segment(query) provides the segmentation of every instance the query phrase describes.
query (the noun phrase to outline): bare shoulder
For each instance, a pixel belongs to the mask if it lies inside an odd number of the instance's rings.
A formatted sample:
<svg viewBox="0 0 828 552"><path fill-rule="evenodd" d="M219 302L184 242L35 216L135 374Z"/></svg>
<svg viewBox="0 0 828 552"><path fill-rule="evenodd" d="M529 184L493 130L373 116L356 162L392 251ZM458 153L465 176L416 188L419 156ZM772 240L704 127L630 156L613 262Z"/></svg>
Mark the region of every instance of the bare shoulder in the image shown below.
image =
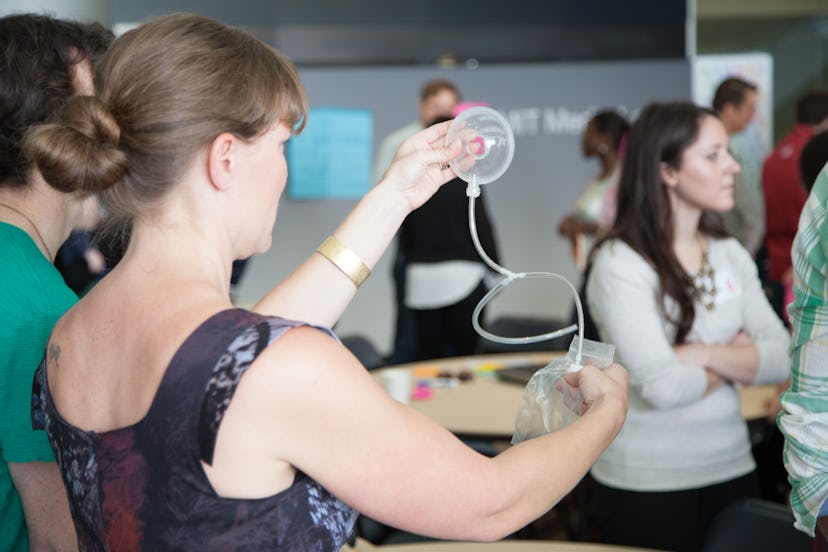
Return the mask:
<svg viewBox="0 0 828 552"><path fill-rule="evenodd" d="M165 372L177 350L189 335L205 320L223 308L220 304L203 301L182 301L180 305L166 297L156 300L136 292L135 297L92 289L91 293L66 312L56 325L47 344L47 368L49 388L57 409L67 421L85 430L106 431L136 423L147 413Z"/></svg>
<svg viewBox="0 0 828 552"><path fill-rule="evenodd" d="M319 329L304 326L291 329L264 350L246 372L237 389L231 408L236 416L242 417L251 431L267 437L269 453L305 470L309 468L307 458L325 458L324 454L308 441L311 435L319 439L317 445L333 439L332 434L342 434L344 427L361 427L360 419L372 419L392 402L382 388L352 354L334 338Z"/></svg>
<svg viewBox="0 0 828 552"><path fill-rule="evenodd" d="M324 331L308 326L293 327L264 349L245 372L238 385L223 419L216 443L216 454L212 466L204 467L215 489L224 496L241 496L257 498L274 494L288 487L294 479L294 468L316 475L308 458L329 458L327 454L314 447L314 443L331 443L326 432L333 431L337 421L342 418L340 412L343 381L359 380L366 372L344 347Z"/></svg>
<svg viewBox="0 0 828 552"><path fill-rule="evenodd" d="M345 347L334 338L322 330L309 326L300 326L291 329L264 350L251 367L249 371L250 378L284 386L288 393L300 393L310 387L318 391L318 387L325 383L343 379L347 380L355 378L365 381L373 381L359 362Z"/></svg>

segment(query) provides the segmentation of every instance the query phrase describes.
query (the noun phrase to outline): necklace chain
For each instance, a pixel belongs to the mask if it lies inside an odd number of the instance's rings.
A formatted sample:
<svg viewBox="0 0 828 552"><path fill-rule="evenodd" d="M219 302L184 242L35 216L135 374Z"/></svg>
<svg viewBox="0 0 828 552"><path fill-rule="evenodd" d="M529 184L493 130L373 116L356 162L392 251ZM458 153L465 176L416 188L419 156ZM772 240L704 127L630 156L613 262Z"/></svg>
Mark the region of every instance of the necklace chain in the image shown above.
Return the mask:
<svg viewBox="0 0 828 552"><path fill-rule="evenodd" d="M0 202L0 207L3 207L11 211L16 213L26 220L31 226L44 249L50 262L52 261L52 257L51 252L48 247L45 241L38 228L32 219L20 210L12 206L5 203Z"/></svg>

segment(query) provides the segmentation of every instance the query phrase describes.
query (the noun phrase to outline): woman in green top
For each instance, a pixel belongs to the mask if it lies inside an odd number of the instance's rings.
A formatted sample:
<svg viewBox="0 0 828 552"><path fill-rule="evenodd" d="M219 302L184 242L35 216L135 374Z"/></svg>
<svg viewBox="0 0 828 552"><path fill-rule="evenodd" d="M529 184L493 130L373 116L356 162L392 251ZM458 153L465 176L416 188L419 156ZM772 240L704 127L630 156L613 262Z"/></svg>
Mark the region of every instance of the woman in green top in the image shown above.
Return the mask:
<svg viewBox="0 0 828 552"><path fill-rule="evenodd" d="M77 299L52 264L56 252L78 221L81 197L49 187L21 150L24 134L30 126L45 122L73 94L94 94L91 64L108 47L112 35L99 24L85 25L38 15L15 15L0 18L0 427L0 551L21 552L31 550L73 550L77 546L62 484L45 432L32 430L30 412L32 380L54 323Z"/></svg>

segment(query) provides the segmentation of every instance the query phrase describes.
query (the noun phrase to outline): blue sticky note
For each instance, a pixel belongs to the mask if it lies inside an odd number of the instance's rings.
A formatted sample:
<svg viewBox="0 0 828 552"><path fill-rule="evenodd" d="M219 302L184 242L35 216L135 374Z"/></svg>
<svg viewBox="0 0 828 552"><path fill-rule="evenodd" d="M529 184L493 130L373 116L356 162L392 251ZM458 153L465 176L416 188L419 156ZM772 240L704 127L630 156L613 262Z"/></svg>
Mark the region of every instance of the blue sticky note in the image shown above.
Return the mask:
<svg viewBox="0 0 828 552"><path fill-rule="evenodd" d="M358 198L365 194L371 185L372 172L373 116L369 110L333 107L320 107L311 109L306 126L301 134L290 139L287 148L287 157L289 173L287 189L289 197L297 199L346 198Z"/></svg>

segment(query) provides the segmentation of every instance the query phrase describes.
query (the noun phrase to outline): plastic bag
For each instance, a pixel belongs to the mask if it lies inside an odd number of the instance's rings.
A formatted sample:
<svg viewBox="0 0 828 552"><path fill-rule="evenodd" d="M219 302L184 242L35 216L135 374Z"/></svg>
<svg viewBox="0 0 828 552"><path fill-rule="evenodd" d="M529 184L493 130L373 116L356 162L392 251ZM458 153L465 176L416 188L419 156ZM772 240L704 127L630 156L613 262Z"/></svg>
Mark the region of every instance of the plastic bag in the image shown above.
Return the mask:
<svg viewBox="0 0 828 552"><path fill-rule="evenodd" d="M528 382L516 415L514 435L511 442L514 444L561 429L574 421L582 415L583 399L579 390L570 386L563 378L564 373L579 370L583 364L589 364L599 368L606 368L612 363L615 345L585 339L581 353L581 364L577 362L579 337L575 336L565 357L555 360L535 373Z"/></svg>

